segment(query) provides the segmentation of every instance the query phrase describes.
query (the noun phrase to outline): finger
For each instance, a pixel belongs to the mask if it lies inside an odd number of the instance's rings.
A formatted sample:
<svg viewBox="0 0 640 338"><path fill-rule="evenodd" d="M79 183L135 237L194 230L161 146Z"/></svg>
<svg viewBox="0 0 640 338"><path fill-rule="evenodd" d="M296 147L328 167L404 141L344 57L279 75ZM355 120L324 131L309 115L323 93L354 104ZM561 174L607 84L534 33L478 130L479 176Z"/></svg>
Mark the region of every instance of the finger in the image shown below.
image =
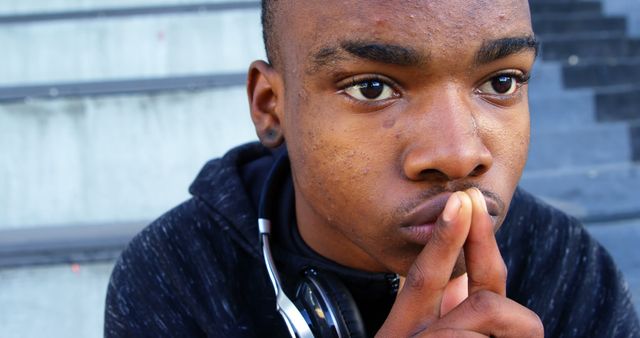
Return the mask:
<svg viewBox="0 0 640 338"><path fill-rule="evenodd" d="M487 336L500 337L544 337L544 330L540 318L532 311L510 299L489 291L480 291L470 295L466 300L432 325L428 330L436 332L443 329L466 330L477 332Z"/></svg>
<svg viewBox="0 0 640 338"><path fill-rule="evenodd" d="M398 295L403 288L405 281L406 278L403 276L399 276L398 291Z"/></svg>
<svg viewBox="0 0 640 338"><path fill-rule="evenodd" d="M441 306L441 311L440 315L443 316L461 303L467 298L469 294L468 285L468 276L466 273L456 278L452 279L445 288L442 299Z"/></svg>
<svg viewBox="0 0 640 338"><path fill-rule="evenodd" d="M380 331L393 336L398 336L415 333L417 327L424 326L439 318L443 291L448 283L454 266L468 234L471 221L471 200L465 193L455 192L449 199L442 214L439 218L431 237L409 270L403 288L399 293L388 317Z"/></svg>
<svg viewBox="0 0 640 338"><path fill-rule="evenodd" d="M473 188L466 191L472 201L472 221L467 240L464 246L465 262L469 279L469 293L471 294L480 290L488 290L503 296L506 296L506 280L507 276L505 263L499 251L494 232L494 225L492 219L488 213L485 200L483 195L479 189Z"/></svg>
<svg viewBox="0 0 640 338"><path fill-rule="evenodd" d="M470 331L450 329L443 329L435 332L427 332L423 334L418 335L417 337L426 338L488 338L488 336L476 332Z"/></svg>

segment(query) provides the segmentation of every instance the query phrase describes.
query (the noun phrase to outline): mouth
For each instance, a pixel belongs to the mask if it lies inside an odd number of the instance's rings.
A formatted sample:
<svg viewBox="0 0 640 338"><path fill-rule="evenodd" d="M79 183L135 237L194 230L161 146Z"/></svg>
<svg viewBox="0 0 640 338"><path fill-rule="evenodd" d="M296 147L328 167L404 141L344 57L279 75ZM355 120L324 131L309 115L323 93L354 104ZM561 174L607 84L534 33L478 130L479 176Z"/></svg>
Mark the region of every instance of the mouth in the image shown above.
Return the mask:
<svg viewBox="0 0 640 338"><path fill-rule="evenodd" d="M436 226L437 221L444 209L449 198L454 193L446 192L438 195L427 200L412 211L400 228L400 232L403 238L409 242L424 246L429 241ZM498 202L484 194L488 212L495 229L498 223L500 210Z"/></svg>

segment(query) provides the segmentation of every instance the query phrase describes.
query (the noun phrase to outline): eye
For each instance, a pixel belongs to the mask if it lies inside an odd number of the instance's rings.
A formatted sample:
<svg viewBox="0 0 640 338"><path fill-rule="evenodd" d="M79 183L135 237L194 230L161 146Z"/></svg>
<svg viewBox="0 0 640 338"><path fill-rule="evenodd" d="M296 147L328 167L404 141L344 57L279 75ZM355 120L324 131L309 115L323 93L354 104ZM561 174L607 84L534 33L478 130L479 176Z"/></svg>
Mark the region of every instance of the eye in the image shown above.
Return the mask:
<svg viewBox="0 0 640 338"><path fill-rule="evenodd" d="M344 92L356 100L365 101L380 101L395 97L398 95L391 87L391 86L378 79L367 79L355 82L344 89Z"/></svg>
<svg viewBox="0 0 640 338"><path fill-rule="evenodd" d="M524 83L528 80L525 76L518 74L500 74L493 77L487 81L482 84L478 89L482 93L494 95L509 95L515 93L519 86Z"/></svg>

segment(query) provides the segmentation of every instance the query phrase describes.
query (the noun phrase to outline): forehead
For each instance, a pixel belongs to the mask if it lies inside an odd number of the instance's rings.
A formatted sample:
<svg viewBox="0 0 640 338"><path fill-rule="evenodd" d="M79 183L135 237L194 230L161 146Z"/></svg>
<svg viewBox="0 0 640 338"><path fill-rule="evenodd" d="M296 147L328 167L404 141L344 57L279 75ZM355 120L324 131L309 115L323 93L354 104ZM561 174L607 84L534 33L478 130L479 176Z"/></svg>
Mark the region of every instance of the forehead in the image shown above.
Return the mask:
<svg viewBox="0 0 640 338"><path fill-rule="evenodd" d="M384 0L350 1L328 0L323 1L303 0L291 0L283 4L279 33L282 42L296 42L280 45L281 49L285 49L284 58L292 51L299 57L307 57L325 46L348 40L379 41L410 46L415 49L426 49L431 55L447 57L477 48L484 40L532 34L527 0L445 0L441 1L425 0L402 0L394 1Z"/></svg>

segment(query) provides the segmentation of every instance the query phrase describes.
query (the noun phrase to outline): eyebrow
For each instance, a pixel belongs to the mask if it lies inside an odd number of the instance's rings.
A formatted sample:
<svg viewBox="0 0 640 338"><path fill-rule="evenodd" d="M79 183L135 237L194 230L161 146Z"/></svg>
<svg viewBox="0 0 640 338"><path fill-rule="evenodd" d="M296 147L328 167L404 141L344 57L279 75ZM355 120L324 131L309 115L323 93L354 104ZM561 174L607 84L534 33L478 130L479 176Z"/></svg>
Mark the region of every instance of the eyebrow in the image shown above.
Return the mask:
<svg viewBox="0 0 640 338"><path fill-rule="evenodd" d="M533 36L525 36L521 37L510 37L493 40L485 40L476 54L475 61L477 65L487 64L506 57L515 54L525 51L532 51L536 57L539 49L539 41Z"/></svg>
<svg viewBox="0 0 640 338"><path fill-rule="evenodd" d="M343 41L337 46L333 46L323 47L313 55L313 70L314 72L333 63L345 59L342 52L346 52L351 55L360 58L376 62L401 66L415 66L428 62L429 55L409 47L391 44L356 40L354 41ZM510 37L484 41L475 56L475 63L478 65L486 64L508 56L519 53L525 50L531 50L537 55L539 47L539 43L534 36L523 36L521 37Z"/></svg>
<svg viewBox="0 0 640 338"><path fill-rule="evenodd" d="M313 55L313 62L315 67L319 68L343 59L342 52L344 51L353 56L375 62L403 66L414 66L425 62L427 58L426 55L412 48L398 45L381 43L368 41L342 41L338 47L325 47L321 49Z"/></svg>

